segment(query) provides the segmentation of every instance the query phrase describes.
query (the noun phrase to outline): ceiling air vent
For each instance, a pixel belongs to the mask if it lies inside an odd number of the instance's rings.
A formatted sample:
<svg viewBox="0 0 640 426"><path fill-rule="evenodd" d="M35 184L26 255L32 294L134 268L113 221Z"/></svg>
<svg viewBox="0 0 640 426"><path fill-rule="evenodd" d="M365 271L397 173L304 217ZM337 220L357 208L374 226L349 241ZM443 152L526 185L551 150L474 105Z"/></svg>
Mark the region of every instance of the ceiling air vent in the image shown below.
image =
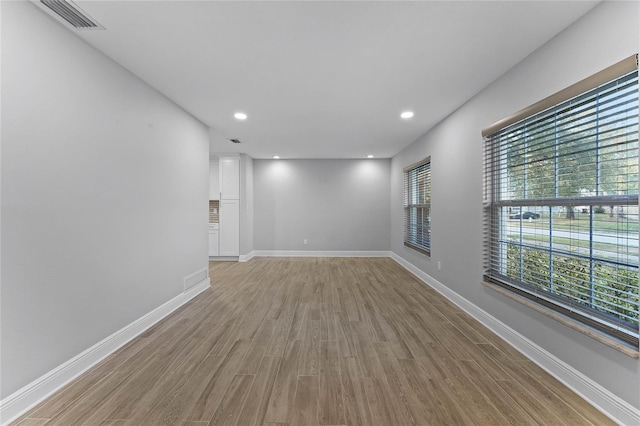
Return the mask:
<svg viewBox="0 0 640 426"><path fill-rule="evenodd" d="M39 3L43 8L43 9L56 18L76 29L81 30L90 30L105 29L70 0L40 0Z"/></svg>
<svg viewBox="0 0 640 426"><path fill-rule="evenodd" d="M228 139L232 142L236 144L240 144L242 142L238 139Z"/></svg>

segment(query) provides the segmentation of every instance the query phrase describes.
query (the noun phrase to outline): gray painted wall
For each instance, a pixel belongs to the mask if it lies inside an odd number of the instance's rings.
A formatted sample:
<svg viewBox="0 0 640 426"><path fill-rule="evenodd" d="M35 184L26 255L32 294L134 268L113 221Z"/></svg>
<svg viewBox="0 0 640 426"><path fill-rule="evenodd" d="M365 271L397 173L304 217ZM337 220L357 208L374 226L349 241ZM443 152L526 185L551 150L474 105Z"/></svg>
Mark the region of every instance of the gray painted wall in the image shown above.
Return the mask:
<svg viewBox="0 0 640 426"><path fill-rule="evenodd" d="M390 160L367 159L363 160L254 160L254 249L259 250L301 250L316 251L321 250L342 251L388 251L390 238L390 213L389 209L390 183ZM308 239L308 245L303 244L304 239Z"/></svg>
<svg viewBox="0 0 640 426"><path fill-rule="evenodd" d="M183 277L207 267L208 128L130 73L68 31L29 2L2 2L2 85L1 242L2 246L1 353L1 398L7 396L183 292Z"/></svg>
<svg viewBox="0 0 640 426"><path fill-rule="evenodd" d="M570 329L482 286L482 146L481 129L624 58L639 51L638 2L604 2L507 73L421 138L392 159L391 182L391 247L394 252L559 358L636 407L640 407L640 362ZM432 155L432 258L428 259L404 247L402 239L403 167L427 156ZM437 270L437 261L442 261L442 271Z"/></svg>
<svg viewBox="0 0 640 426"><path fill-rule="evenodd" d="M253 251L254 243L254 188L253 159L245 154L241 154L240 171L240 241L239 245L240 251L240 255L246 255Z"/></svg>

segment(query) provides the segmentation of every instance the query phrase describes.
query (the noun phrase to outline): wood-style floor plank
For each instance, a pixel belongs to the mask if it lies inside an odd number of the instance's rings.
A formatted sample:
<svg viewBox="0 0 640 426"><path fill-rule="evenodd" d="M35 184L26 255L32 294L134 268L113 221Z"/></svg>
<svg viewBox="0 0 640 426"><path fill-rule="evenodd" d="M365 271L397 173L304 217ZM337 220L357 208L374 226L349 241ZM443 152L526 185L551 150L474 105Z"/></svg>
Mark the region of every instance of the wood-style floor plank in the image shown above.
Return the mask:
<svg viewBox="0 0 640 426"><path fill-rule="evenodd" d="M319 380L318 376L309 376L299 375L296 390L295 401L292 410L289 423L297 425L318 425L318 411L319 389Z"/></svg>
<svg viewBox="0 0 640 426"><path fill-rule="evenodd" d="M292 410L294 401L298 375L298 369L300 357L301 340L295 340L290 346L281 363L273 389L267 413L265 418L266 422L277 423L287 423Z"/></svg>
<svg viewBox="0 0 640 426"><path fill-rule="evenodd" d="M236 424L249 390L254 379L254 375L236 375L227 389L224 397L213 416L209 424L212 426L224 425L231 426Z"/></svg>
<svg viewBox="0 0 640 426"><path fill-rule="evenodd" d="M341 425L345 424L342 385L341 386L340 373L341 369L339 360L337 342L335 341L323 340L320 345L319 374L320 381L319 386L319 425Z"/></svg>
<svg viewBox="0 0 640 426"><path fill-rule="evenodd" d="M237 424L244 426L258 426L263 424L269 405L274 384L281 362L281 357L270 357L264 356L257 372L251 388L248 393L247 399L239 417Z"/></svg>
<svg viewBox="0 0 640 426"><path fill-rule="evenodd" d="M24 419L18 424L21 426L42 426L48 423L49 419L28 418L25 419Z"/></svg>
<svg viewBox="0 0 640 426"><path fill-rule="evenodd" d="M191 421L210 421L226 393L227 389L231 384L244 355L249 346L250 342L246 340L236 340L233 345L225 356L218 368L202 392L201 392L190 413L186 420Z"/></svg>
<svg viewBox="0 0 640 426"><path fill-rule="evenodd" d="M366 397L362 375L356 357L345 357L343 361L341 372L341 383L343 391L343 396L345 415L345 424L357 426L366 426L372 423L370 411Z"/></svg>
<svg viewBox="0 0 640 426"><path fill-rule="evenodd" d="M512 424L517 425L609 425L610 420L449 301L417 279L392 260L385 258L257 258L245 263L219 262L210 264L211 287L13 423L21 426L96 425L112 426L165 425L188 426L233 425L248 426L341 425L368 426Z"/></svg>

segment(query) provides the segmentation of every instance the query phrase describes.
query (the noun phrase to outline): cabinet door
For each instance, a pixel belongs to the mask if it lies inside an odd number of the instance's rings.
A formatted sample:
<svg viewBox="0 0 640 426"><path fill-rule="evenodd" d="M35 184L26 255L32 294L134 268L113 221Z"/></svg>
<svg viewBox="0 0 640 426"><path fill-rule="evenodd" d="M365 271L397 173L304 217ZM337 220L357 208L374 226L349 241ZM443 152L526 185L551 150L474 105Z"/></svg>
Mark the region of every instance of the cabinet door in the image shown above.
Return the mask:
<svg viewBox="0 0 640 426"><path fill-rule="evenodd" d="M220 176L219 183L221 195L221 199L240 199L240 157L221 157L219 165L220 171Z"/></svg>
<svg viewBox="0 0 640 426"><path fill-rule="evenodd" d="M239 256L239 200L226 200L222 199L220 203L219 230L219 256Z"/></svg>
<svg viewBox="0 0 640 426"><path fill-rule="evenodd" d="M209 233L209 256L219 256L219 231L217 230L210 230Z"/></svg>
<svg viewBox="0 0 640 426"><path fill-rule="evenodd" d="M220 196L219 177L220 172L219 171L219 160L210 160L209 179L209 200L219 200Z"/></svg>

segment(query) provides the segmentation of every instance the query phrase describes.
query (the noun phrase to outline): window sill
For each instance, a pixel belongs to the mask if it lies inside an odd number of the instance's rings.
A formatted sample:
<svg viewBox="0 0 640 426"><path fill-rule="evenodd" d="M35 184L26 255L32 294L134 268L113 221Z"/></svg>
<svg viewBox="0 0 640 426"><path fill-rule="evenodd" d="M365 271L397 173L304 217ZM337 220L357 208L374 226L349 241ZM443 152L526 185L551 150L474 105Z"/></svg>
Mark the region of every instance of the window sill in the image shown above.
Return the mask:
<svg viewBox="0 0 640 426"><path fill-rule="evenodd" d="M490 283L483 281L483 285L507 297L532 309L546 316L555 320L572 329L582 333L632 358L636 359L640 358L640 350L629 346L596 330L532 301L495 284Z"/></svg>
<svg viewBox="0 0 640 426"><path fill-rule="evenodd" d="M422 254L428 257L430 257L430 250L427 250L419 246L409 243L405 241L404 244L405 247Z"/></svg>

